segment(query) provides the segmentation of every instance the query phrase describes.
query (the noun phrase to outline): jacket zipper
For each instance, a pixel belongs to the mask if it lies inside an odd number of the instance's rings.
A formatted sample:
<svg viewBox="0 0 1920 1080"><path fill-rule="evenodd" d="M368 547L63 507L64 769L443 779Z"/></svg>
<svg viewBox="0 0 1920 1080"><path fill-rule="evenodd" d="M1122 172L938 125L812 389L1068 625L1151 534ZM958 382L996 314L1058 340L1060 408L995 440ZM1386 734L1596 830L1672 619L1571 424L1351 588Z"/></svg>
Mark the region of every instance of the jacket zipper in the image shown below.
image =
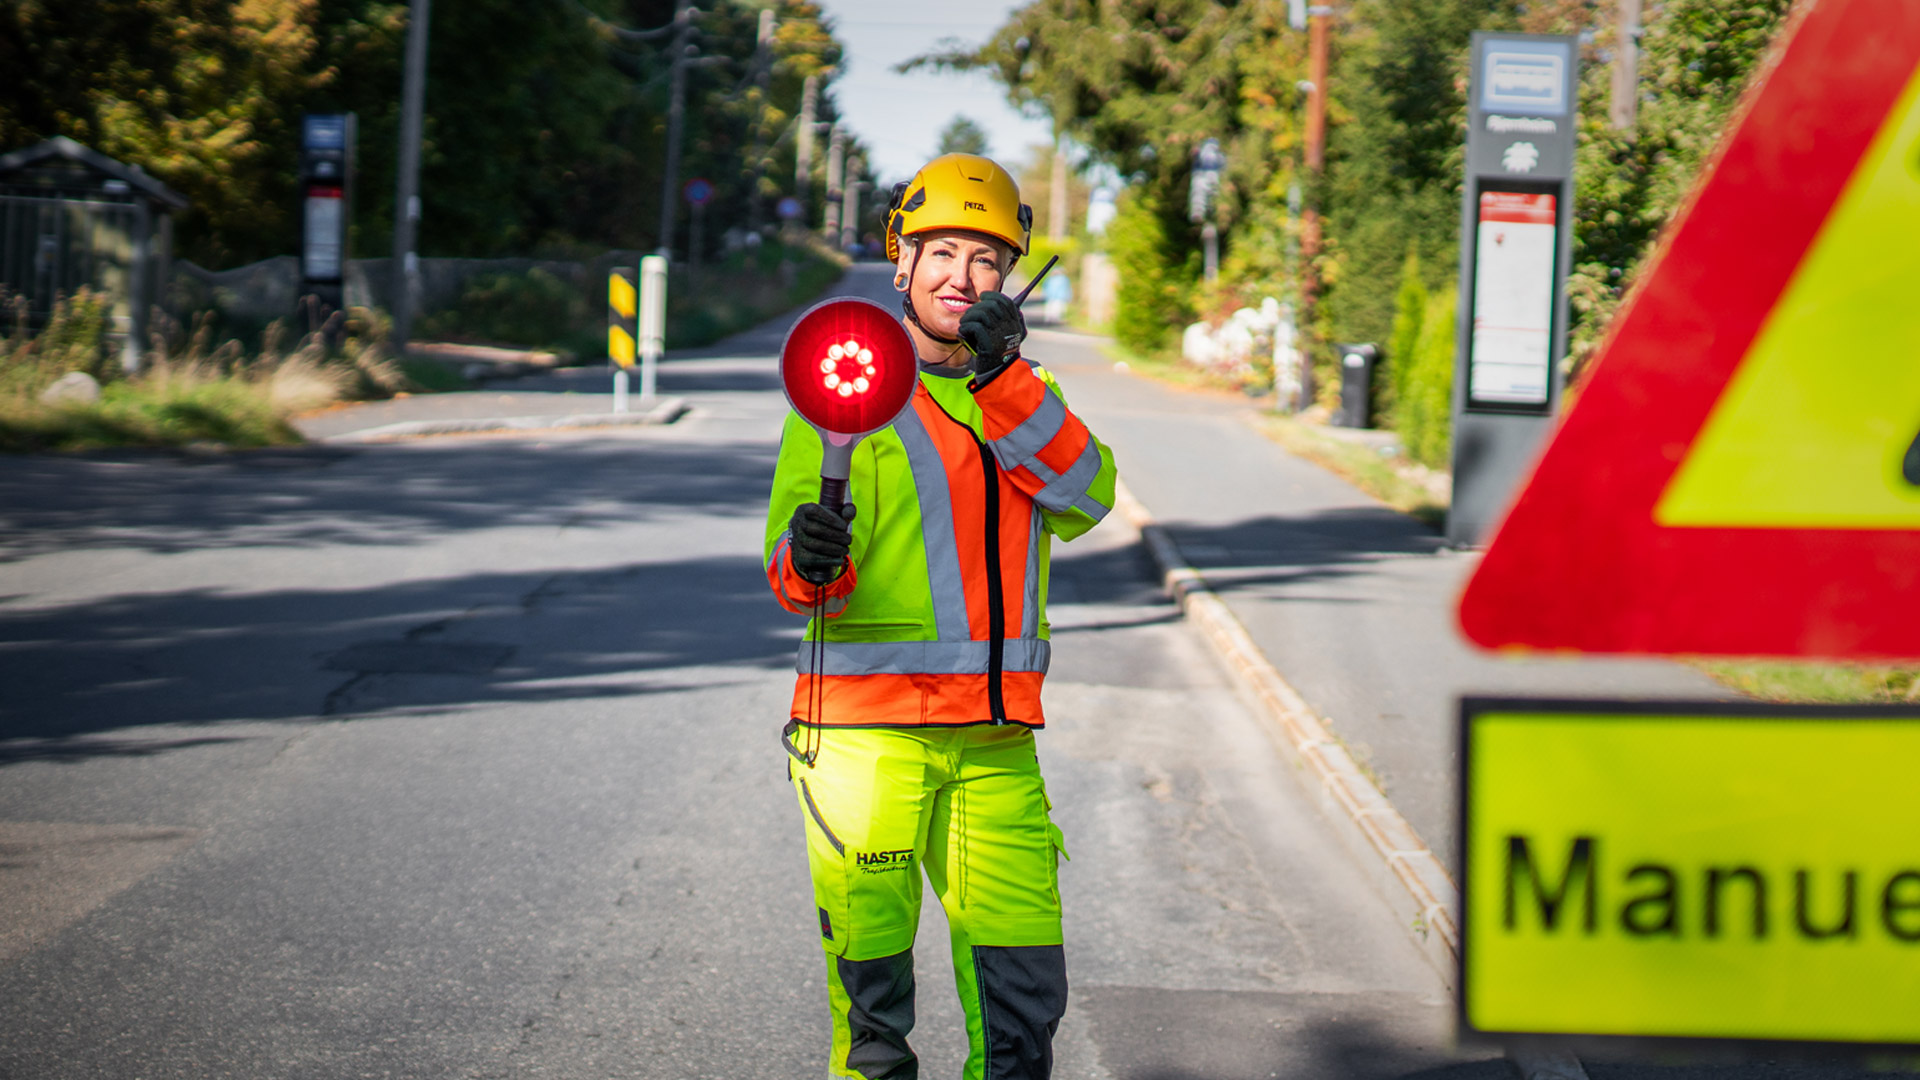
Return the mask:
<svg viewBox="0 0 1920 1080"><path fill-rule="evenodd" d="M991 717L995 724L1007 723L1002 684L1004 657L1005 616L998 530L999 500L997 463L989 446L974 434L981 459L985 489L985 539L989 601L989 627L988 688Z"/></svg>
<svg viewBox="0 0 1920 1080"><path fill-rule="evenodd" d="M963 429L975 443L981 462L985 495L985 513L984 536L989 608L988 696L992 724L1000 725L1007 722L1003 691L1005 617L998 529L999 506L998 467L990 446L968 425L958 420L929 394L929 398L946 419Z"/></svg>

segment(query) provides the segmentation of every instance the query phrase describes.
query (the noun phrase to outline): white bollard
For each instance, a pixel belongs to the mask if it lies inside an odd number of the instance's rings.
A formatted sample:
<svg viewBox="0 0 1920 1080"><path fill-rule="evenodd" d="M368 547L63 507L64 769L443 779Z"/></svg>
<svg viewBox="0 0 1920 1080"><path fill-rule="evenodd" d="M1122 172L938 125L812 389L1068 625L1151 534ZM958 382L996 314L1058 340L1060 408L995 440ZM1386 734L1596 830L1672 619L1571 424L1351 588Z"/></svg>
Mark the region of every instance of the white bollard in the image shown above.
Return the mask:
<svg viewBox="0 0 1920 1080"><path fill-rule="evenodd" d="M628 413L629 377L627 369L616 365L613 374L613 413Z"/></svg>
<svg viewBox="0 0 1920 1080"><path fill-rule="evenodd" d="M652 405L655 396L657 364L664 351L664 330L669 261L663 255L649 255L642 258L640 264L640 309L638 319L638 343L641 367L641 386L640 395L643 406Z"/></svg>

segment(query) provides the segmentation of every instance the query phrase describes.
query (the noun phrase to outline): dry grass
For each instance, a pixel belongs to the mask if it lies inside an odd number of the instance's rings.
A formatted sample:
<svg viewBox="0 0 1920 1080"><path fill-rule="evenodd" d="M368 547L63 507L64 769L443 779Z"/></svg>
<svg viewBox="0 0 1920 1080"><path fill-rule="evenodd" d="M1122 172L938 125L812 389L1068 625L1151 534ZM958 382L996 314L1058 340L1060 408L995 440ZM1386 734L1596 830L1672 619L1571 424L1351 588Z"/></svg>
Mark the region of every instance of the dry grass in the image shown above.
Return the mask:
<svg viewBox="0 0 1920 1080"><path fill-rule="evenodd" d="M139 373L129 376L104 359L103 319L77 334L57 320L35 337L25 334L24 318L16 320L15 333L0 346L0 450L25 451L135 445L165 447L207 442L239 447L293 444L301 440L287 418L347 400L385 397L415 388L385 350L386 322L370 311L358 309L335 315L287 350L285 325L276 322L263 334L259 351L251 357L237 339L213 346L210 317L197 318L191 330L160 317ZM43 402L38 395L56 379L73 369L87 371L102 384L98 401Z"/></svg>

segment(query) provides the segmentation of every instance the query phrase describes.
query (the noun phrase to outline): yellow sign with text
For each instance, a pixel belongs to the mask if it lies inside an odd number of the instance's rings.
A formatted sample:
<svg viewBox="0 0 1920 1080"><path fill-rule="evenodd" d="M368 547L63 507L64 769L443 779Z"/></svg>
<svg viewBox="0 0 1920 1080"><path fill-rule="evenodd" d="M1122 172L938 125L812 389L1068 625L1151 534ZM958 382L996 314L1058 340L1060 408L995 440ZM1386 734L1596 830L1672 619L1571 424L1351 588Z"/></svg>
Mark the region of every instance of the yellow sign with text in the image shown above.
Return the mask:
<svg viewBox="0 0 1920 1080"><path fill-rule="evenodd" d="M1658 1037L1920 1045L1920 760L1920 710L1467 700L1462 709L1463 940L1459 988L1463 1027L1487 1034Z"/></svg>

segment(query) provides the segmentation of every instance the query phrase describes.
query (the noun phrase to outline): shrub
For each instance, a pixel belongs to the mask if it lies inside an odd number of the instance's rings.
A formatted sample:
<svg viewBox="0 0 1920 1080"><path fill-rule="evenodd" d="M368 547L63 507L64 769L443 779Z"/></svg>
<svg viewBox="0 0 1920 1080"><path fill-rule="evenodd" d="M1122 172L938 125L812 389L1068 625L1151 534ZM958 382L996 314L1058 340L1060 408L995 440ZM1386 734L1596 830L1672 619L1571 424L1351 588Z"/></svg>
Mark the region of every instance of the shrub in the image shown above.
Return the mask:
<svg viewBox="0 0 1920 1080"><path fill-rule="evenodd" d="M1382 384L1381 410L1389 426L1399 426L1399 405L1410 395L1410 377L1429 299L1429 293L1422 279L1418 251L1410 248L1403 264L1400 284L1396 296L1392 328L1386 350L1387 377Z"/></svg>
<svg viewBox="0 0 1920 1080"><path fill-rule="evenodd" d="M1417 461L1435 469L1448 469L1451 445L1451 403L1454 371L1457 292L1452 286L1432 294L1426 301L1410 361L1401 380L1396 412L1396 426L1408 454Z"/></svg>
<svg viewBox="0 0 1920 1080"><path fill-rule="evenodd" d="M422 320L422 334L438 339L553 349L590 357L603 348L599 343L605 306L590 307L583 289L537 267L523 273L480 274L468 280L454 308L434 313Z"/></svg>
<svg viewBox="0 0 1920 1080"><path fill-rule="evenodd" d="M1161 207L1144 184L1128 188L1106 233L1106 244L1119 277L1113 333L1118 342L1129 349L1148 354L1169 347L1193 319L1192 294L1200 276L1200 252L1188 251L1184 259L1174 251Z"/></svg>
<svg viewBox="0 0 1920 1080"><path fill-rule="evenodd" d="M11 315L12 331L0 344L0 395L35 396L62 376L75 371L84 372L105 383L118 369L108 363L105 346L111 300L104 294L82 287L70 297L56 297L47 323L37 335L29 332L27 299L0 288L0 305Z"/></svg>

